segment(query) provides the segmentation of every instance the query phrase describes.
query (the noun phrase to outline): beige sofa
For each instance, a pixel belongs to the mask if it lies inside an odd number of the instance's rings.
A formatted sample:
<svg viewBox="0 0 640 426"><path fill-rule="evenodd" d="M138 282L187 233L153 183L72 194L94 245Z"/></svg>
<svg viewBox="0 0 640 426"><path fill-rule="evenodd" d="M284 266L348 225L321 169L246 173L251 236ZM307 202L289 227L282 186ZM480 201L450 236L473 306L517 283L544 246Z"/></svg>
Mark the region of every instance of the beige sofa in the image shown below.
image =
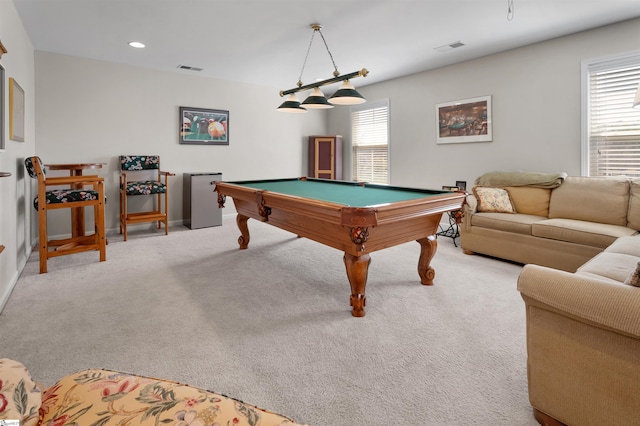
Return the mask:
<svg viewBox="0 0 640 426"><path fill-rule="evenodd" d="M584 264L574 273L533 265L525 265L516 285L526 305L527 359L529 398L537 419L543 425L640 425L640 287L632 286L634 274L637 286L640 272L640 235L620 237L602 252Z"/></svg>
<svg viewBox="0 0 640 426"><path fill-rule="evenodd" d="M474 194L468 194L461 230L461 246L466 254L478 253L526 264L535 264L572 272L605 249L620 237L637 234L640 229L640 180L618 177L559 177L548 182L535 179L523 180L518 173L504 174L495 172L479 177L480 188L497 188L507 193L514 212L508 213L492 211L491 204L486 209L478 198L474 186ZM537 174L525 174L530 178ZM500 179L489 179L497 175Z"/></svg>
<svg viewBox="0 0 640 426"><path fill-rule="evenodd" d="M529 398L536 417L542 425L640 425L640 288L624 283L640 273L640 179L581 177L557 175L492 172L478 178L473 194L467 197L461 231L461 245L465 253L480 253L525 264L518 280L518 288L526 305L527 353Z"/></svg>

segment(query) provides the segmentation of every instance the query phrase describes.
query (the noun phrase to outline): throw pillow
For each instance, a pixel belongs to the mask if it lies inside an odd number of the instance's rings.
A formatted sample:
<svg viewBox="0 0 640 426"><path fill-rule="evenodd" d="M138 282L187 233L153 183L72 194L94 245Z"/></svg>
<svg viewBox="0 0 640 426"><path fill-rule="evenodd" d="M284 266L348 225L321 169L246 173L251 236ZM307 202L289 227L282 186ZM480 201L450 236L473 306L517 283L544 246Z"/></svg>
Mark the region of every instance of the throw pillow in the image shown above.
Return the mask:
<svg viewBox="0 0 640 426"><path fill-rule="evenodd" d="M508 193L513 206L517 213L534 215L548 217L549 204L551 192L551 190L546 188L540 188L525 186L519 187L506 187L504 188Z"/></svg>
<svg viewBox="0 0 640 426"><path fill-rule="evenodd" d="M625 284L628 284L633 286L640 287L640 263L639 261L634 272L625 280Z"/></svg>
<svg viewBox="0 0 640 426"><path fill-rule="evenodd" d="M39 411L41 404L41 393L37 386L33 381L26 367L20 363L10 359L4 358L0 360L0 419L5 420L19 420L21 426L33 426L38 424L39 420Z"/></svg>
<svg viewBox="0 0 640 426"><path fill-rule="evenodd" d="M501 188L474 186L472 190L478 202L477 212L514 213L516 212L506 190Z"/></svg>

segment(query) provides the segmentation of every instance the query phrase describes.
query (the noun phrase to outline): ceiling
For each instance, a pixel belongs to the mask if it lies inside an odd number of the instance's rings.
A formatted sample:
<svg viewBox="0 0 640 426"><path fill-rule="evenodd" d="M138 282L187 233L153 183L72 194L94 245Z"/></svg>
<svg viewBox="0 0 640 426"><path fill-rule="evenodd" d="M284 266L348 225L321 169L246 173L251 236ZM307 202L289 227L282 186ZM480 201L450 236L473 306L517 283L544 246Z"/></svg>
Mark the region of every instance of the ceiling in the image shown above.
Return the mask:
<svg viewBox="0 0 640 426"><path fill-rule="evenodd" d="M368 68L369 76L352 81L357 87L444 66L537 42L640 16L640 0L512 0L512 15L508 16L509 0L13 0L35 49L43 51L272 87L283 90L294 88L300 76L313 31L309 25L320 22L323 34L340 73L344 74ZM332 77L333 65L321 38L316 32L302 76L303 84ZM465 46L441 52L434 48L459 41ZM135 49L128 46L128 41L144 42L147 48ZM178 69L179 65L201 68L202 71Z"/></svg>

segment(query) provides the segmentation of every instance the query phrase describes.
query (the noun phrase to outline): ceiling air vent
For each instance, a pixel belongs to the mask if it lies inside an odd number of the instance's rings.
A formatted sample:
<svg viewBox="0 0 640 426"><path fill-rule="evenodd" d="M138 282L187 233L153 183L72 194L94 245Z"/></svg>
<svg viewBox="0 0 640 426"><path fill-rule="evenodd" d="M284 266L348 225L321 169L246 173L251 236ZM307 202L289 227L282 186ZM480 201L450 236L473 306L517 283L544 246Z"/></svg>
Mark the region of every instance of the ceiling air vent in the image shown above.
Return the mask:
<svg viewBox="0 0 640 426"><path fill-rule="evenodd" d="M202 71L203 69L201 68L184 65L178 65L178 67L177 68L186 70L197 71Z"/></svg>
<svg viewBox="0 0 640 426"><path fill-rule="evenodd" d="M439 47L436 47L435 50L442 52L443 52L457 48L464 46L465 44L460 41L456 41Z"/></svg>

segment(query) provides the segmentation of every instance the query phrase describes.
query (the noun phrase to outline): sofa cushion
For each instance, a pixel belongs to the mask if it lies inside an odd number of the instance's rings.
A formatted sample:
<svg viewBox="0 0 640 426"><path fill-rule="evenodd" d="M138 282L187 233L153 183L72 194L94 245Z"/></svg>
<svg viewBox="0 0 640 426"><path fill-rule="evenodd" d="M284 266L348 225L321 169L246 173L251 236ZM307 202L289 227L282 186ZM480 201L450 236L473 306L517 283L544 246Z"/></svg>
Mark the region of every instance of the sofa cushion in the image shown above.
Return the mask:
<svg viewBox="0 0 640 426"><path fill-rule="evenodd" d="M515 213L515 212L507 191L501 188L484 187L474 186L472 190L478 202L477 211L482 212L509 213Z"/></svg>
<svg viewBox="0 0 640 426"><path fill-rule="evenodd" d="M521 214L485 213L476 213L471 218L471 225L484 228L527 235L531 235L532 230L531 225L536 222L547 219L541 216Z"/></svg>
<svg viewBox="0 0 640 426"><path fill-rule="evenodd" d="M297 425L290 419L231 398L198 388L170 381L104 370L84 370L64 377L54 385L45 390L42 397L41 420L42 424L60 425L65 424L92 425L120 424L135 425L197 425L283 426Z"/></svg>
<svg viewBox="0 0 640 426"><path fill-rule="evenodd" d="M503 188L508 192L511 201L514 206L516 212L519 213L548 217L549 205L551 190L544 188L539 188L524 186L518 187L507 187Z"/></svg>
<svg viewBox="0 0 640 426"><path fill-rule="evenodd" d="M26 367L22 364L10 359L4 358L0 360L0 419L5 420L19 420L21 426L33 426L38 424L39 418L39 409L41 405L41 395L40 390L32 379Z"/></svg>
<svg viewBox="0 0 640 426"><path fill-rule="evenodd" d="M630 190L629 209L627 219L627 226L631 228L636 230L640 230L640 178L636 178L631 180L630 185Z"/></svg>
<svg viewBox="0 0 640 426"><path fill-rule="evenodd" d="M632 274L636 267L639 260L638 257L625 254L617 253L603 252L593 258L576 270L576 274L584 274L595 275L613 280L619 283L624 283L627 278Z"/></svg>
<svg viewBox="0 0 640 426"><path fill-rule="evenodd" d="M604 250L608 252L621 253L639 257L640 259L640 234L636 234L632 236L621 237Z"/></svg>
<svg viewBox="0 0 640 426"><path fill-rule="evenodd" d="M550 199L549 212L549 218L557 218L574 219L598 223L627 226L627 216L629 204L629 180L622 177L579 177L573 176L566 178L561 186L552 190Z"/></svg>
<svg viewBox="0 0 640 426"><path fill-rule="evenodd" d="M634 231L624 226L620 226L603 223L597 223L579 220L567 219L546 219L532 224L532 235L538 237L552 239L601 248L605 248L612 244L619 237L631 235Z"/></svg>

